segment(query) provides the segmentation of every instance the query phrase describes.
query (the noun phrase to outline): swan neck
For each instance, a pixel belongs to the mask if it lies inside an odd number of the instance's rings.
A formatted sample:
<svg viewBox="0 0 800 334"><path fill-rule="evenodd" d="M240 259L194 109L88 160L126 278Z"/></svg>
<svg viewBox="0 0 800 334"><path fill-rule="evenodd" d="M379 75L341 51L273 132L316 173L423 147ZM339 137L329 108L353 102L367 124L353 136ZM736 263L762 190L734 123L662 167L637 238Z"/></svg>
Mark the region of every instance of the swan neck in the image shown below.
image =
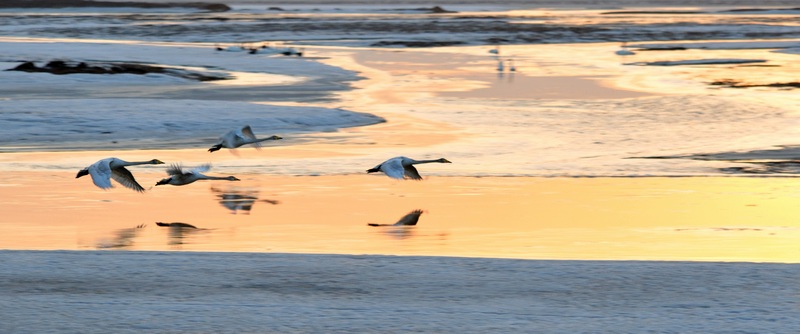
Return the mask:
<svg viewBox="0 0 800 334"><path fill-rule="evenodd" d="M149 164L153 164L152 161L140 161L136 162L129 162L126 164L127 166L142 165Z"/></svg>

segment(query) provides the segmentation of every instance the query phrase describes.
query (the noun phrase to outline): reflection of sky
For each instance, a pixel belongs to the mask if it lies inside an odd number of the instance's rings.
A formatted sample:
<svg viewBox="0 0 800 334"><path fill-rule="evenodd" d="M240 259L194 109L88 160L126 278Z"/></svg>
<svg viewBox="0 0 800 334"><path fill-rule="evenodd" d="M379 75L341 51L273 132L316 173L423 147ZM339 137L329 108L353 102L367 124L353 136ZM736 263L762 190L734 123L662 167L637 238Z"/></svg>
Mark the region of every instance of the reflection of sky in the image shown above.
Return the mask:
<svg viewBox="0 0 800 334"><path fill-rule="evenodd" d="M211 251L419 255L571 259L727 260L796 262L800 255L796 242L800 239L800 226L796 222L796 187L792 180L772 178L488 178L432 177L420 182L402 182L369 175L298 177L248 175L243 181L260 184L250 189L282 200L280 205L269 206L269 210L254 210L248 215L231 215L205 187L156 189L140 194L124 189L100 190L75 181L72 171L55 174L47 179L36 173L7 172L1 178L0 200L5 212L0 227L0 245L7 249L93 249L103 245L132 250L166 250ZM368 223L394 224L412 207L426 210L415 227L371 227ZM157 226L155 222L185 222L210 232L203 233ZM56 201L60 204L41 211L41 200ZM141 179L157 178L161 174L139 173ZM145 228L134 227L148 221Z"/></svg>

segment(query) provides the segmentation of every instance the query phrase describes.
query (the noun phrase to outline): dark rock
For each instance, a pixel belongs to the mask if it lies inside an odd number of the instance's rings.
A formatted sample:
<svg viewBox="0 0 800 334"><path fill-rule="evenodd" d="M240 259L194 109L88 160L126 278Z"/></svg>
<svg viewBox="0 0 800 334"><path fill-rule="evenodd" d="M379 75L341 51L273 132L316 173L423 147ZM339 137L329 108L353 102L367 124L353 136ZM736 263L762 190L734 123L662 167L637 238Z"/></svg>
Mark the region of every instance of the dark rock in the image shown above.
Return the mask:
<svg viewBox="0 0 800 334"><path fill-rule="evenodd" d="M430 7L430 12L433 13L455 13L457 12L453 11L446 10L439 6L435 6L431 8Z"/></svg>
<svg viewBox="0 0 800 334"><path fill-rule="evenodd" d="M379 47L399 46L412 47L430 47L447 46L460 45L465 43L461 41L382 41L374 43L370 46Z"/></svg>
<svg viewBox="0 0 800 334"><path fill-rule="evenodd" d="M32 61L25 62L9 70L29 72L41 72L59 75L74 74L130 74L143 75L153 73L157 73L180 77L191 80L204 81L224 80L229 78L221 76L215 76L175 69L170 69L158 66L133 63L91 63L81 62L76 64L61 60L54 60L47 63L45 67L37 67Z"/></svg>
<svg viewBox="0 0 800 334"><path fill-rule="evenodd" d="M30 62L25 62L19 65L14 68L8 70L27 71L29 72L33 70L38 70L38 68L34 63L29 61Z"/></svg>
<svg viewBox="0 0 800 334"><path fill-rule="evenodd" d="M66 63L64 61L58 60L53 60L55 61L51 61L46 64L45 67L56 69L62 69L67 67Z"/></svg>

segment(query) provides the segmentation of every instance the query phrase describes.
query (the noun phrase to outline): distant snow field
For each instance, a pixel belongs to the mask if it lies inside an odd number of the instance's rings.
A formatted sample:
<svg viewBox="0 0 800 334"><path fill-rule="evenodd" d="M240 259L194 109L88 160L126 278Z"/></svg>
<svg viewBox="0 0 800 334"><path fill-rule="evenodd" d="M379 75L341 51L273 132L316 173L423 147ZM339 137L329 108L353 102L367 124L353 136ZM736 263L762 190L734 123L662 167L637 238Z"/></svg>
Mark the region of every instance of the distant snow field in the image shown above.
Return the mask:
<svg viewBox="0 0 800 334"><path fill-rule="evenodd" d="M24 61L34 61L40 67L50 60L136 62L189 69L194 72L233 78L229 80L200 82L164 74L76 74L60 75L14 71L0 71L0 89L5 93L0 100L0 126L3 130L0 139L4 144L3 150L36 149L113 149L182 148L203 146L217 138L221 131L233 126L251 125L258 133L303 133L327 131L382 122L381 117L334 108L268 105L261 101L278 99L299 100L319 100L356 78L354 73L317 62L293 58L275 57L215 51L212 47L83 42L56 44L51 41L5 41L0 52L0 65L9 70Z"/></svg>

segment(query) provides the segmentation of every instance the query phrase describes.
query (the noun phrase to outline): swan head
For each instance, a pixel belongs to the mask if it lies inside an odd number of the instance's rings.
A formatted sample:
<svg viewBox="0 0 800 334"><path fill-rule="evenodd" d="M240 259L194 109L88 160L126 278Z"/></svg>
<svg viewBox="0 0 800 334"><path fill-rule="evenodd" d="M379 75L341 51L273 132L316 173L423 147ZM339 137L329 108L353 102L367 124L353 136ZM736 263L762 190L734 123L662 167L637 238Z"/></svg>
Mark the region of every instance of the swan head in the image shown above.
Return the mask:
<svg viewBox="0 0 800 334"><path fill-rule="evenodd" d="M227 180L232 181L241 181L241 180L233 176L229 176L228 175Z"/></svg>
<svg viewBox="0 0 800 334"><path fill-rule="evenodd" d="M172 178L166 178L161 180L156 183L156 186L161 185L169 184Z"/></svg>
<svg viewBox="0 0 800 334"><path fill-rule="evenodd" d="M444 158L439 158L441 159L437 159L437 162L442 163L452 163L452 162Z"/></svg>
<svg viewBox="0 0 800 334"><path fill-rule="evenodd" d="M274 140L278 140L283 139L282 137L275 135L271 135L273 136L269 137L269 139Z"/></svg>
<svg viewBox="0 0 800 334"><path fill-rule="evenodd" d="M222 148L222 144L218 144L213 146L207 151L212 152L222 149L220 148Z"/></svg>
<svg viewBox="0 0 800 334"><path fill-rule="evenodd" d="M166 164L162 161L157 159L153 159L149 161L151 162L149 163L154 164Z"/></svg>
<svg viewBox="0 0 800 334"><path fill-rule="evenodd" d="M77 174L76 178L80 178L81 177L89 174L89 173L88 169L81 169Z"/></svg>

